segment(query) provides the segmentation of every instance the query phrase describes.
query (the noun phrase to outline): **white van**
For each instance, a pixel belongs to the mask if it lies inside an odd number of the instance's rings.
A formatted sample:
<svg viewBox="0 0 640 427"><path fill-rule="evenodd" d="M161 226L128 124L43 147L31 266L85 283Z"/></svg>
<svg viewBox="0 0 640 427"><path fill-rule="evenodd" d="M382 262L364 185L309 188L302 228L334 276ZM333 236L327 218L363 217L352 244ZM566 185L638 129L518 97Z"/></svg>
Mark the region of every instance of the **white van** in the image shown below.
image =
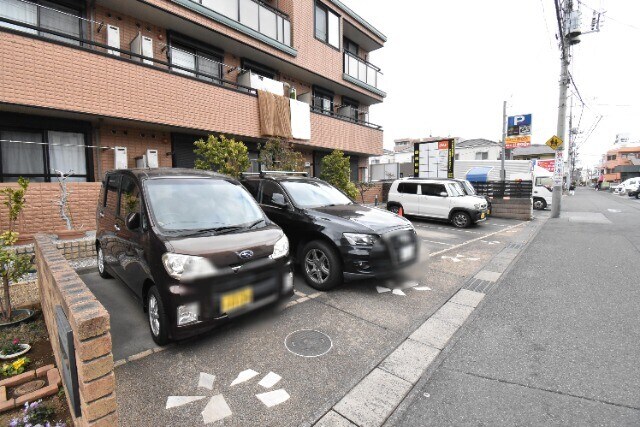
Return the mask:
<svg viewBox="0 0 640 427"><path fill-rule="evenodd" d="M533 189L532 193L533 203L533 208L537 210L542 210L552 205L552 194L554 182L552 173L545 169L534 165L534 170L532 171L533 179Z"/></svg>

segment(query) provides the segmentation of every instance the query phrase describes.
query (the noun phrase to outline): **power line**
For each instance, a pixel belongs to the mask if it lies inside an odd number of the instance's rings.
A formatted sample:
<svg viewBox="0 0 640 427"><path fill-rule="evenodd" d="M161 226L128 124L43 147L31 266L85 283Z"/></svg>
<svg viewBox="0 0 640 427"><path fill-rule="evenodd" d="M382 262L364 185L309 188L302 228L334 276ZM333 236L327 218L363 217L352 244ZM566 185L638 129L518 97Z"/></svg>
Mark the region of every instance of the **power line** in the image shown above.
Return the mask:
<svg viewBox="0 0 640 427"><path fill-rule="evenodd" d="M606 15L606 18L619 24L636 30L640 30L640 27L635 26L622 21L612 17L610 15ZM595 12L604 14L607 13L596 9L592 7L580 0L578 0L578 3L583 6Z"/></svg>
<svg viewBox="0 0 640 427"><path fill-rule="evenodd" d="M547 20L546 11L544 5L544 0L540 0L540 2L542 7L543 17L545 24L547 34L549 43L549 47L553 50L553 46L552 41L551 34Z"/></svg>

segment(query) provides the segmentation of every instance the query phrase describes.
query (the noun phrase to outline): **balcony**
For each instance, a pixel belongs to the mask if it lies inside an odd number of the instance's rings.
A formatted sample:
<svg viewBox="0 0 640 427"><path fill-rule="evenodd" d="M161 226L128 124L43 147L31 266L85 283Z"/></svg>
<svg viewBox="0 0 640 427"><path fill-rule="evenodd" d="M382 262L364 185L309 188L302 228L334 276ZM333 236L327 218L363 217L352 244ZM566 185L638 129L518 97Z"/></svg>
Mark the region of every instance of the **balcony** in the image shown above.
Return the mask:
<svg viewBox="0 0 640 427"><path fill-rule="evenodd" d="M220 22L252 36L261 35L288 47L292 48L291 33L291 23L288 15L261 2L254 0L173 0L176 2L206 15Z"/></svg>
<svg viewBox="0 0 640 427"><path fill-rule="evenodd" d="M257 139L261 139L256 89L231 80L231 76L243 73L237 68L183 51L179 61L169 62L76 36L64 28L53 30L10 19L0 17L0 59L4 66L0 68L0 104L17 105L30 109L44 109L90 116L129 120L174 128L217 132ZM313 146L369 154L377 153L382 143L382 133L379 126L368 123L365 114L348 116L347 110L320 111L314 108L319 114L312 114L311 125ZM168 46L174 58L178 49Z"/></svg>
<svg viewBox="0 0 640 427"><path fill-rule="evenodd" d="M345 80L350 81L383 96L387 95L381 90L383 74L379 68L356 56L349 52L344 52L344 76Z"/></svg>

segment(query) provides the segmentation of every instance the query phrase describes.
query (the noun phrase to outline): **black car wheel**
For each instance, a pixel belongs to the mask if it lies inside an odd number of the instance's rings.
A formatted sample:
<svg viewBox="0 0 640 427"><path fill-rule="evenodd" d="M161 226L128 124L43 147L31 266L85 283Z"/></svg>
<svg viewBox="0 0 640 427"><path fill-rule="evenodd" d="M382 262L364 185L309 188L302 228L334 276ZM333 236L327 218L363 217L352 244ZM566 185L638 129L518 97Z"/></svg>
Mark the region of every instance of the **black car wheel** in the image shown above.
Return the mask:
<svg viewBox="0 0 640 427"><path fill-rule="evenodd" d="M160 346L163 346L169 343L168 334L168 322L162 300L158 292L157 288L154 286L149 289L147 296L147 308L150 331L154 342Z"/></svg>
<svg viewBox="0 0 640 427"><path fill-rule="evenodd" d="M329 245L324 242L316 240L309 243L303 248L302 267L302 272L308 284L315 289L323 291L329 290L342 283L343 278L341 262L334 250Z"/></svg>
<svg viewBox="0 0 640 427"><path fill-rule="evenodd" d="M98 272L101 277L105 279L108 279L112 277L107 271L106 272L105 265L104 254L102 249L98 244L97 251L97 262Z"/></svg>
<svg viewBox="0 0 640 427"><path fill-rule="evenodd" d="M472 221L471 222L471 218L466 212L462 212L460 211L455 213L454 213L452 217L452 222L455 227L460 228L465 228L471 225Z"/></svg>

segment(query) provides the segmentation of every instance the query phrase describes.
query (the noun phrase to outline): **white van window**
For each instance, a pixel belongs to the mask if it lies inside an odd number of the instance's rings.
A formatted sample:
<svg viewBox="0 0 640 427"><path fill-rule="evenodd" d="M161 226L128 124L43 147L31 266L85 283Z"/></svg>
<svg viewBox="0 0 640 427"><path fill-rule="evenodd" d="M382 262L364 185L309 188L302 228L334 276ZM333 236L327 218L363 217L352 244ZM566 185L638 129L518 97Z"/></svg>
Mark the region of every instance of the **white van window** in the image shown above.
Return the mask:
<svg viewBox="0 0 640 427"><path fill-rule="evenodd" d="M537 186L541 186L549 188L552 188L554 183L552 178L550 177L537 177L536 180L535 185Z"/></svg>

